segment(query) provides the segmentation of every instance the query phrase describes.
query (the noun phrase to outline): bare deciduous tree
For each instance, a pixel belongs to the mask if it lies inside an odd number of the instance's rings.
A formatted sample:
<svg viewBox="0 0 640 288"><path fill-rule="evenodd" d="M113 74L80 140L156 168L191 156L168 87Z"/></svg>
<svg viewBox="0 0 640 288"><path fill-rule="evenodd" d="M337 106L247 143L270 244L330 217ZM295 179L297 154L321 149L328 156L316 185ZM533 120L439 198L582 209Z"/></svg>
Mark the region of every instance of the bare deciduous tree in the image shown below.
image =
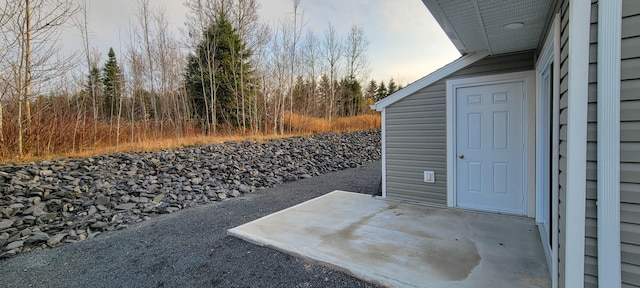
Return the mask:
<svg viewBox="0 0 640 288"><path fill-rule="evenodd" d="M56 53L61 49L58 42L60 35L60 27L65 24L78 10L77 5L70 0L47 1L43 0L7 0L5 6L10 8L4 8L16 12L5 25L6 29L3 29L3 38L9 40L8 43L17 43L7 51L13 77L15 95L20 95L18 111L18 152L21 157L24 153L23 122L27 125L27 134L31 129L31 108L32 86L38 82L54 79L64 71L70 70L75 64L72 60L75 56L61 57Z"/></svg>
<svg viewBox="0 0 640 288"><path fill-rule="evenodd" d="M289 87L290 108L289 111L289 132L292 133L293 106L294 98L293 94L294 80L296 77L296 69L294 68L297 63L296 61L296 57L298 53L296 47L301 35L300 31L298 29L298 8L300 4L301 0L292 0L293 8L294 8L293 15L293 35L292 35L290 56L291 58L290 62Z"/></svg>
<svg viewBox="0 0 640 288"><path fill-rule="evenodd" d="M302 64L305 72L305 76L310 82L310 89L307 93L311 95L305 103L305 110L309 110L313 111L311 116L317 117L318 105L317 95L315 88L317 85L317 73L319 53L319 40L313 31L309 30L306 34L304 41L303 54L303 60Z"/></svg>
<svg viewBox="0 0 640 288"><path fill-rule="evenodd" d="M351 78L351 80L356 80L363 81L367 76L368 72L369 62L366 53L369 43L365 36L364 30L359 26L353 25L344 42L347 73L347 77Z"/></svg>
<svg viewBox="0 0 640 288"><path fill-rule="evenodd" d="M94 68L97 67L98 59L92 59L92 54L90 49L89 28L88 29L89 24L88 20L89 16L89 8L87 0L83 0L83 1L80 7L80 16L74 20L76 27L80 30L83 43L83 49L87 67L87 75L89 75L87 80L88 90L92 103L93 125L93 142L94 146L97 144L98 124L97 95L96 89L97 85L96 77L91 77Z"/></svg>
<svg viewBox="0 0 640 288"><path fill-rule="evenodd" d="M155 75L156 71L154 69L154 60L152 50L153 43L152 45L151 33L153 33L151 30L151 13L148 0L139 0L138 2L138 14L137 14L140 26L142 30L142 45L146 58L147 73L148 83L151 95L150 96L150 101L153 114L154 125L158 125L159 121L159 115L156 100Z"/></svg>
<svg viewBox="0 0 640 288"><path fill-rule="evenodd" d="M329 74L330 88L327 106L326 116L330 121L334 113L334 109L336 94L336 83L339 75L338 74L340 70L340 61L343 55L343 47L341 42L334 27L329 22L328 28L325 32L321 48L321 54L326 62L325 64Z"/></svg>
<svg viewBox="0 0 640 288"><path fill-rule="evenodd" d="M15 5L6 5L0 8L0 143L4 143L4 129L3 106L3 102L8 94L11 87L9 76L11 72L10 65L6 65L10 62L7 58L12 47L18 43L17 38L7 37L10 33L9 26L11 20L18 12L19 6Z"/></svg>

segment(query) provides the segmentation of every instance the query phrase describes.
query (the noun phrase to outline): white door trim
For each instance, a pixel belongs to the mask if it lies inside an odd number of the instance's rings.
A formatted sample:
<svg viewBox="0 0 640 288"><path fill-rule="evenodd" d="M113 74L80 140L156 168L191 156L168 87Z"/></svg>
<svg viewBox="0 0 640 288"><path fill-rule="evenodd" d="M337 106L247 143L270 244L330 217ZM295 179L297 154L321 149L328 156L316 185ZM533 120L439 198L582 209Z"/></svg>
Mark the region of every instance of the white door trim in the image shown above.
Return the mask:
<svg viewBox="0 0 640 288"><path fill-rule="evenodd" d="M486 85L517 82L522 82L524 91L523 106L523 123L526 128L523 134L524 147L523 158L523 172L524 210L524 215L531 217L535 217L535 197L534 188L529 185L534 183L534 168L529 166L534 163L533 159L535 152L529 149L534 147L527 142L534 136L529 134L533 131L535 124L529 116L534 116L530 110L535 109L535 105L529 103L533 98L529 95L535 95L535 71L518 72L449 80L446 83L446 103L447 109L446 113L447 131L447 207L456 207L456 177L455 173L456 169L456 156L454 152L456 148L456 97L455 92L457 88L482 85Z"/></svg>
<svg viewBox="0 0 640 288"><path fill-rule="evenodd" d="M536 135L536 187L537 203L542 203L543 197L541 188L542 178L549 176L541 174L540 164L549 159L542 159L542 147L549 143L541 143L543 133L549 133L550 131L542 130L541 119L551 116L549 112L553 115L553 123L551 123L553 128L551 140L553 144L550 151L552 162L550 167L552 178L548 179L551 183L552 189L550 192L551 204L551 230L552 242L548 243L549 236L542 225L539 225L540 234L550 274L551 275L558 275L558 224L558 173L559 149L558 145L559 141L559 109L560 65L560 14L556 14L540 54L536 67L538 84L537 87L536 116L537 122ZM543 105L551 104L543 102L541 82L542 74L553 63L552 93L551 98L553 111L549 111L544 109ZM542 218L543 208L540 204L536 204L536 222L541 224L543 220ZM558 277L551 277L552 281L552 288L558 288Z"/></svg>

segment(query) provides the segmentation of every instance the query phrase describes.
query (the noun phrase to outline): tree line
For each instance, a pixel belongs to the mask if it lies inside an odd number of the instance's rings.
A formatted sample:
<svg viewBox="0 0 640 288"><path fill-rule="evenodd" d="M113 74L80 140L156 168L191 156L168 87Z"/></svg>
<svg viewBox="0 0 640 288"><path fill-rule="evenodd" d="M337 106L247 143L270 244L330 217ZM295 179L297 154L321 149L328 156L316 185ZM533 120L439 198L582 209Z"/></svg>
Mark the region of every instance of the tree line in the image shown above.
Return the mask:
<svg viewBox="0 0 640 288"><path fill-rule="evenodd" d="M293 123L295 115L328 119L373 113L368 106L402 88L391 79L387 83L368 80L369 62L367 51L369 43L362 27L355 25L344 35L340 35L330 22L321 34L306 28L300 0L292 0L291 6L277 25L266 25L258 16L259 2L255 0L185 0L184 4L189 10L181 38L172 34L166 10L151 7L148 0L137 0L136 21L128 27L130 38L117 50L109 49L104 60L100 50L93 48L89 30L90 18L87 0L79 3L72 0L7 0L5 6L0 8L0 141L2 154L35 154L65 146L72 151L98 145L117 145L154 138L174 137L196 133L212 134L229 133L255 134L304 132L304 124ZM71 55L61 56L60 30L72 27L82 35L82 48Z"/></svg>

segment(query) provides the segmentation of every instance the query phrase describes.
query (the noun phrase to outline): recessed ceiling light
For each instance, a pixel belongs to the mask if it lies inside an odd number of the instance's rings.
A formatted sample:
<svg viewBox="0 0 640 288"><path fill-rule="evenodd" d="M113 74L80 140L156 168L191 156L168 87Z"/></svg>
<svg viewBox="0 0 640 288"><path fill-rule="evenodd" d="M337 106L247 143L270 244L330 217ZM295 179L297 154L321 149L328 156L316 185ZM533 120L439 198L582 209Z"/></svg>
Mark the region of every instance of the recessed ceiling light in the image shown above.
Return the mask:
<svg viewBox="0 0 640 288"><path fill-rule="evenodd" d="M510 30L514 30L522 28L524 25L524 23L520 22L512 22L514 23L509 23L503 26L504 29Z"/></svg>

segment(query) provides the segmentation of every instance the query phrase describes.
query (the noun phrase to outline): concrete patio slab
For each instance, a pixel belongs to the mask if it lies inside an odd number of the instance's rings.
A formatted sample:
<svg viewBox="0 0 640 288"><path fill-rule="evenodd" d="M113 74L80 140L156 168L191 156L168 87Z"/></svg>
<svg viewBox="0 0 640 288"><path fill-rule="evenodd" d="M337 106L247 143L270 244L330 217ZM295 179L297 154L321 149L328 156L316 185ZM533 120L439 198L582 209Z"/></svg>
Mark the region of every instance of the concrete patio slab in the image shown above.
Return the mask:
<svg viewBox="0 0 640 288"><path fill-rule="evenodd" d="M533 220L527 218L398 203L374 198L369 195L340 191L330 193L229 230L228 234L262 246L266 246L294 255L316 261L350 273L362 279L390 287L550 287L550 279L538 232Z"/></svg>

